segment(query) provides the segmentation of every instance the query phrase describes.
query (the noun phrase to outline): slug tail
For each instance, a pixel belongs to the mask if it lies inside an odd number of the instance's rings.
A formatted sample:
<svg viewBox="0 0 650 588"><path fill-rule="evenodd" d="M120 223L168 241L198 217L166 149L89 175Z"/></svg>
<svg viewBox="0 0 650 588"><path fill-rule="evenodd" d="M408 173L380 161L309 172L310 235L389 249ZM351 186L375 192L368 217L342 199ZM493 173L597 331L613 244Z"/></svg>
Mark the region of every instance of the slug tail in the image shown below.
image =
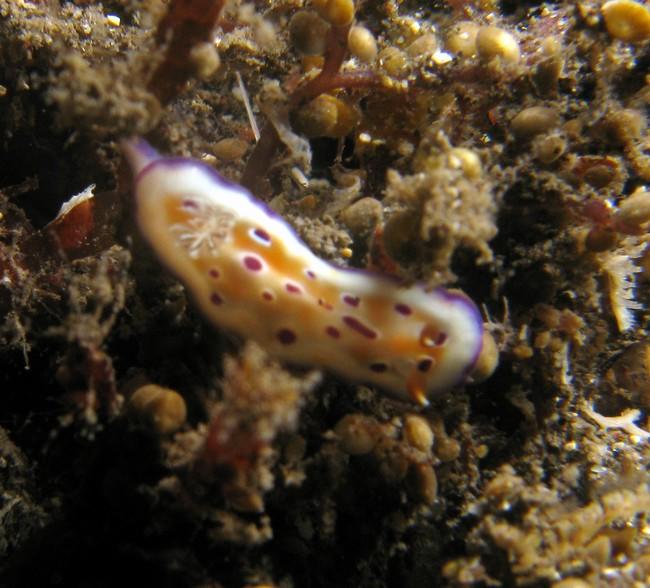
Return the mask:
<svg viewBox="0 0 650 588"><path fill-rule="evenodd" d="M121 148L132 170L134 177L137 177L149 164L158 159L160 159L160 155L156 151L147 141L139 137L133 137L121 141Z"/></svg>

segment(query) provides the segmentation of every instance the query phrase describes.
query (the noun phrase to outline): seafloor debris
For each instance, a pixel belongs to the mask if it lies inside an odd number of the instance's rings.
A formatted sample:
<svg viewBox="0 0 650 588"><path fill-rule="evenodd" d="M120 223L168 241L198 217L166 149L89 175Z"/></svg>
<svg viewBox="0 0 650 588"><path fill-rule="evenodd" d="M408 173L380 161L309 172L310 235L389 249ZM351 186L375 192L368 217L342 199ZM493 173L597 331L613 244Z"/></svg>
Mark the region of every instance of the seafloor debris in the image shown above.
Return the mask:
<svg viewBox="0 0 650 588"><path fill-rule="evenodd" d="M644 0L473 1L236 0L0 0L0 366L3 405L0 441L0 585L50 585L299 586L636 587L650 584L648 525L648 320L650 261L650 143L648 137L650 8ZM273 362L263 349L207 325L176 278L162 271L133 224L129 175L117 142L132 135L143 136L162 151L200 160L237 184L244 184L291 224L313 253L342 267L377 271L401 280L462 289L481 307L490 337L483 345L482 377L433 398L425 411L379 393L378 388ZM56 217L63 203L92 184L94 196Z"/></svg>

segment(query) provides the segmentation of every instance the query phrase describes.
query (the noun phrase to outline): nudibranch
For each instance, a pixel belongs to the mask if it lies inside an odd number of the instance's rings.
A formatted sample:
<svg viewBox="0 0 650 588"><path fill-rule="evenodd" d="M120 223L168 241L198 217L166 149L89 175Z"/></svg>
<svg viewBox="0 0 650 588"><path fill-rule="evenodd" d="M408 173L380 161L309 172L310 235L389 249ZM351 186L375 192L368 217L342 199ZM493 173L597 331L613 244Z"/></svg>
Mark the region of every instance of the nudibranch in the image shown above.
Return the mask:
<svg viewBox="0 0 650 588"><path fill-rule="evenodd" d="M465 294L440 288L429 290L419 285L404 287L393 279L366 271L339 268L315 256L283 219L241 187L227 180L203 163L192 159L160 157L146 141L135 139L124 142L124 151L135 176L136 219L140 230L164 265L181 281L210 323L259 342L273 357L290 363L322 367L352 380L372 384L394 394L426 405L427 396L464 382L477 361L483 342L483 322L476 306Z"/></svg>

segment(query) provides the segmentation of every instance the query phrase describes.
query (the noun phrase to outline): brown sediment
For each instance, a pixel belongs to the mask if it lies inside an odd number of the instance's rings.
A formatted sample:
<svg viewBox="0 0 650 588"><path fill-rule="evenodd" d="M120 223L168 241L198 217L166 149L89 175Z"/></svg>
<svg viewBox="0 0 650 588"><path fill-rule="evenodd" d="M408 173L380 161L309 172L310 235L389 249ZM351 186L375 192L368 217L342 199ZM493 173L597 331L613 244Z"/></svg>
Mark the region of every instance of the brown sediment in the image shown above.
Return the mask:
<svg viewBox="0 0 650 588"><path fill-rule="evenodd" d="M323 54L304 59L288 34L293 13L312 10L311 3L230 3L221 14L221 2L144 0L0 1L0 119L4 131L0 149L0 346L2 506L0 521L0 585L130 585L134 582L181 586L522 586L558 588L613 585L633 588L647 583L650 555L648 540L648 302L648 169L647 121L648 7L643 2L357 2L354 22L371 33L378 47L365 61L348 59L347 26L330 26ZM256 188L320 257L352 268L374 265L408 283L457 284L482 308L492 342L488 380L451 390L424 409L389 398L371 386L313 374L271 361L262 349L207 326L178 282L162 270L135 227L116 140L144 133L160 152L199 158L231 179ZM359 113L347 136L302 137L291 114L324 94ZM57 246L47 231L62 203L92 184L97 184L95 205L66 220L72 231ZM172 407L130 408L127 400L147 385L172 397ZM234 79L238 71L263 132L257 145ZM191 53L198 46L219 52L220 68L197 68ZM367 350L370 340L343 324L325 325L332 343L353 334ZM341 301L322 291L322 315ZM624 26L630 14L642 15L628 35ZM367 356L380 370L389 360ZM170 426L155 427L156 418L171 418ZM259 306L274 308L259 291ZM480 49L471 40L483 29ZM268 251L251 240L251 252Z"/></svg>

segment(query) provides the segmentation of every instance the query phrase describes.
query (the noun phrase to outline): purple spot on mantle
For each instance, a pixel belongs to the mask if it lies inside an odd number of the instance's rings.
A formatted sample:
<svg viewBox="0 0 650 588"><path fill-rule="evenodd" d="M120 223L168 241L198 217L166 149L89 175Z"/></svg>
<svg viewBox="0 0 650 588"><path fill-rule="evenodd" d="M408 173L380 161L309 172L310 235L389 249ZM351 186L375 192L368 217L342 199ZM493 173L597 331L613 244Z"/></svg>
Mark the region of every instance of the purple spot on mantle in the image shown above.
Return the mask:
<svg viewBox="0 0 650 588"><path fill-rule="evenodd" d="M213 268L209 270L209 276L214 279L219 278L220 274L220 273L217 269Z"/></svg>
<svg viewBox="0 0 650 588"><path fill-rule="evenodd" d="M296 339L296 335L293 331L289 329L284 328L279 330L276 334L276 336L279 342L285 345L288 345L294 343Z"/></svg>
<svg viewBox="0 0 650 588"><path fill-rule="evenodd" d="M436 336L435 343L438 347L439 346L443 345L447 340L447 334L443 332L441 332Z"/></svg>
<svg viewBox="0 0 650 588"><path fill-rule="evenodd" d="M292 283L286 283L285 287L287 291L288 292L294 294L300 294L302 291L300 287Z"/></svg>
<svg viewBox="0 0 650 588"><path fill-rule="evenodd" d="M269 245L271 242L271 238L269 234L264 230L259 228L255 228L250 233L253 238L257 241L265 245Z"/></svg>
<svg viewBox="0 0 650 588"><path fill-rule="evenodd" d="M308 278L309 277L311 279L316 279L316 274L311 270L306 270L305 272Z"/></svg>
<svg viewBox="0 0 650 588"><path fill-rule="evenodd" d="M342 300L348 305L353 307L357 307L359 305L360 301L359 297L354 296L347 294L346 294L342 296Z"/></svg>
<svg viewBox="0 0 650 588"><path fill-rule="evenodd" d="M244 265L248 270L255 271L260 271L262 268L262 262L256 257L248 255L244 257L243 261Z"/></svg>
<svg viewBox="0 0 650 588"><path fill-rule="evenodd" d="M272 301L274 298L273 294L269 291L264 291L262 294L263 299L267 301Z"/></svg>
<svg viewBox="0 0 650 588"><path fill-rule="evenodd" d="M215 292L211 294L210 299L211 302L216 305L220 305L224 302L222 298L218 293Z"/></svg>
<svg viewBox="0 0 650 588"><path fill-rule="evenodd" d="M325 332L331 337L336 339L340 338L341 335L340 330L333 326L330 326L326 327Z"/></svg>
<svg viewBox="0 0 650 588"><path fill-rule="evenodd" d="M405 316L411 315L412 311L411 307L407 305L402 303L399 303L394 306L395 311Z"/></svg>
<svg viewBox="0 0 650 588"><path fill-rule="evenodd" d="M183 207L191 209L197 209L198 205L196 201L189 199L184 199L182 203Z"/></svg>
<svg viewBox="0 0 650 588"><path fill-rule="evenodd" d="M370 339L374 339L377 337L377 333L373 330L364 324L356 318L351 316L344 316L343 321L347 326L361 335L365 337Z"/></svg>
<svg viewBox="0 0 650 588"><path fill-rule="evenodd" d="M386 372L388 368L386 364L381 362L377 362L370 365L370 370L376 373L382 373Z"/></svg>
<svg viewBox="0 0 650 588"><path fill-rule="evenodd" d="M417 365L417 369L421 372L425 373L429 371L429 370L433 364L433 360L430 358L424 358L419 361Z"/></svg>

